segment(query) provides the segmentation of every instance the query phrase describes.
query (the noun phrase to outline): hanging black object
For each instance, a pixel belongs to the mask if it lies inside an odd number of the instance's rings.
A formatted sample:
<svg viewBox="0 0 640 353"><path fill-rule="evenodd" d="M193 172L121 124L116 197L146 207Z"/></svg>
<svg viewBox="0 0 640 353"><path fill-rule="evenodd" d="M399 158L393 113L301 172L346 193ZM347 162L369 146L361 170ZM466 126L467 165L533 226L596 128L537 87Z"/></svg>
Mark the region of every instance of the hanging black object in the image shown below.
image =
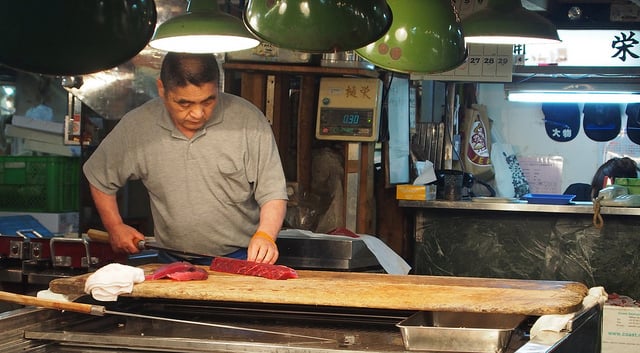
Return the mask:
<svg viewBox="0 0 640 353"><path fill-rule="evenodd" d="M583 128L587 136L594 141L603 142L609 141L615 138L619 134L621 127L621 112L618 104L598 103L585 103L583 110Z"/></svg>
<svg viewBox="0 0 640 353"><path fill-rule="evenodd" d="M554 140L560 142L565 142L573 140L578 135L580 128L580 110L578 104L574 103L542 103L542 110L545 116L545 129L549 137Z"/></svg>
<svg viewBox="0 0 640 353"><path fill-rule="evenodd" d="M627 122L627 135L631 141L636 144L640 145L640 103L629 103L626 108Z"/></svg>
<svg viewBox="0 0 640 353"><path fill-rule="evenodd" d="M157 17L155 2L151 0L106 1L100 0L20 0L18 1L1 1L0 6L0 32L4 34L0 46L0 63L15 69L48 75L70 76L87 74L109 69L124 63L135 56L146 46L154 31Z"/></svg>

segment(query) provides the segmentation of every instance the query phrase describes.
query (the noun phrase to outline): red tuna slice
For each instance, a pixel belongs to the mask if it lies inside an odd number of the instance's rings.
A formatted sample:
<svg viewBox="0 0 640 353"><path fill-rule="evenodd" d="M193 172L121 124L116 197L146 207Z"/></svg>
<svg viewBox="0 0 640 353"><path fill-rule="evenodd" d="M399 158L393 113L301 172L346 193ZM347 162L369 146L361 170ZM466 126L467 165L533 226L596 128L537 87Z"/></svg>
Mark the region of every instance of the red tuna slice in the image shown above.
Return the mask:
<svg viewBox="0 0 640 353"><path fill-rule="evenodd" d="M205 269L198 267L194 267L187 271L169 273L167 276L173 280L179 281L202 280L206 280L208 277L208 273Z"/></svg>
<svg viewBox="0 0 640 353"><path fill-rule="evenodd" d="M214 271L236 274L247 275L262 277L269 279L282 280L298 278L297 272L293 269L282 265L274 265L237 259L220 257L216 257L212 262L209 268Z"/></svg>
<svg viewBox="0 0 640 353"><path fill-rule="evenodd" d="M181 272L189 271L195 267L194 265L188 262L182 261L180 262L175 262L164 265L155 270L153 273L145 276L145 280L152 280L161 279L167 277L170 273Z"/></svg>

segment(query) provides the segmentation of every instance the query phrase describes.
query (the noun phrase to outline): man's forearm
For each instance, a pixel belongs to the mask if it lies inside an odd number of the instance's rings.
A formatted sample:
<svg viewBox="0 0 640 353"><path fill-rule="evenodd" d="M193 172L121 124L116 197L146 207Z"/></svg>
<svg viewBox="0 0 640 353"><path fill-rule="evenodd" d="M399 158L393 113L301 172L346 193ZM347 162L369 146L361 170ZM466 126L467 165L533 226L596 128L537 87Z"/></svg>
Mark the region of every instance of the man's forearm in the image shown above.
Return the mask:
<svg viewBox="0 0 640 353"><path fill-rule="evenodd" d="M258 228L259 231L265 232L275 239L277 236L282 226L286 214L287 202L286 200L272 200L267 202L261 207L260 214L260 222Z"/></svg>
<svg viewBox="0 0 640 353"><path fill-rule="evenodd" d="M103 224L108 231L111 227L119 225L123 223L119 210L117 202L116 195L107 194L99 190L92 185L90 185L91 194L101 219Z"/></svg>

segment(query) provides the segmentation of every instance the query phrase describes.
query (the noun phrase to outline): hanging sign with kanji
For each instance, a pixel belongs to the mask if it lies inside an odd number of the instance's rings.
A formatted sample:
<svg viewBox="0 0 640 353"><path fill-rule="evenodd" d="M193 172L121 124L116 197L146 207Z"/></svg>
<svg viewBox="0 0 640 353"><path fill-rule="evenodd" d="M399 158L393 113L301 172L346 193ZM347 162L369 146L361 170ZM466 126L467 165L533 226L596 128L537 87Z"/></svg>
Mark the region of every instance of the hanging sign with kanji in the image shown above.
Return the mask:
<svg viewBox="0 0 640 353"><path fill-rule="evenodd" d="M534 45L530 44L522 48L514 48L514 50L523 50L525 59L524 66L544 66L551 65L581 67L640 67L640 29L636 30L623 29L625 30L557 30L562 43L556 44Z"/></svg>

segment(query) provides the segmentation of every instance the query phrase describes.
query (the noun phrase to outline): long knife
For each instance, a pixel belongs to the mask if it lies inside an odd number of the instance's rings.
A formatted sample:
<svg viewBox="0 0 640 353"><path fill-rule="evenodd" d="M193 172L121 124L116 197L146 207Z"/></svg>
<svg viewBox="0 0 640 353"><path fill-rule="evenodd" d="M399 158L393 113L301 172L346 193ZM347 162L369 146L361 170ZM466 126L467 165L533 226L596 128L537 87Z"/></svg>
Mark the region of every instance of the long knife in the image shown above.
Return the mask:
<svg viewBox="0 0 640 353"><path fill-rule="evenodd" d="M167 321L171 322L221 328L238 330L277 335L333 342L336 340L326 338L303 335L274 331L265 330L229 325L205 322L193 321L162 317L109 310L103 306L99 305L88 304L41 298L2 291L0 291L0 300L23 305L34 306L49 309L63 310L97 316L105 316L106 314L147 319Z"/></svg>
<svg viewBox="0 0 640 353"><path fill-rule="evenodd" d="M138 250L159 250L163 251L183 257L214 257L210 255L189 252L183 251L165 247L159 244L154 241L144 240L140 240L137 244ZM87 235L91 240L105 243L109 243L109 234L105 231L93 229L89 229L87 232Z"/></svg>
<svg viewBox="0 0 640 353"><path fill-rule="evenodd" d="M155 242L144 240L140 240L137 245L138 249L143 250L147 249L154 250L158 250L163 251L186 258L193 257L197 257L201 258L203 257L207 258L212 258L215 256L201 254L173 249L162 246Z"/></svg>

